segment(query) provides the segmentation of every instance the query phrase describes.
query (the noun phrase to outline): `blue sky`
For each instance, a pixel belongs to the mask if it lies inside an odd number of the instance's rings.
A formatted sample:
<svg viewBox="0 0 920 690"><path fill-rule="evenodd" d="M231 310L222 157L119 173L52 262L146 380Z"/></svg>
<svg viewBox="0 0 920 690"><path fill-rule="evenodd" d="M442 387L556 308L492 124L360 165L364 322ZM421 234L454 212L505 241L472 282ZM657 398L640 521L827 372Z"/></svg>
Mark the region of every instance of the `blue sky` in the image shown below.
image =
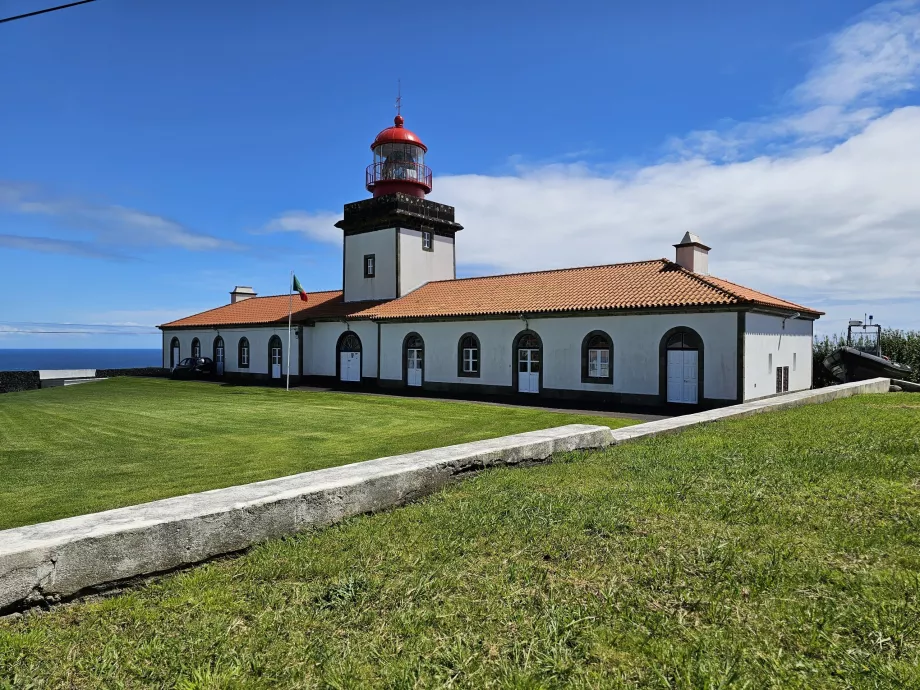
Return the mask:
<svg viewBox="0 0 920 690"><path fill-rule="evenodd" d="M259 294L283 294L292 268L308 290L341 287L340 232L332 227L344 203L367 197L362 180L373 136L392 121L397 78L401 78L405 121L427 143L435 180L432 198L458 207L458 271L462 276L673 256L672 245L689 229L710 243L712 273L825 310L820 329L836 333L847 318L869 312L888 325L920 329L920 278L914 264L920 251L920 108L920 5L912 1L877 4L847 0L758 3L653 1L642 3L485 2L410 4L133 0L98 0L91 4L0 25L0 89L0 347L158 347L160 339L149 326L225 303L234 284L252 285ZM55 4L37 0L4 0L4 17Z"/></svg>

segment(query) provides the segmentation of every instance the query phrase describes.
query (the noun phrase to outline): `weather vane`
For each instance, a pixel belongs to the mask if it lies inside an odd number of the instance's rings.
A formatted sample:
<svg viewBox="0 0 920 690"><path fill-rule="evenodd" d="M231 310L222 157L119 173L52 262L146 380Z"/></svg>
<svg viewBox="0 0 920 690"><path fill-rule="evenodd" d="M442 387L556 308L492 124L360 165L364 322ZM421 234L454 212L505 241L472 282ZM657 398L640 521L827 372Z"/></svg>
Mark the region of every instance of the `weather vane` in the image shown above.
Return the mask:
<svg viewBox="0 0 920 690"><path fill-rule="evenodd" d="M401 115L401 79L398 79L398 93L396 101L397 116Z"/></svg>

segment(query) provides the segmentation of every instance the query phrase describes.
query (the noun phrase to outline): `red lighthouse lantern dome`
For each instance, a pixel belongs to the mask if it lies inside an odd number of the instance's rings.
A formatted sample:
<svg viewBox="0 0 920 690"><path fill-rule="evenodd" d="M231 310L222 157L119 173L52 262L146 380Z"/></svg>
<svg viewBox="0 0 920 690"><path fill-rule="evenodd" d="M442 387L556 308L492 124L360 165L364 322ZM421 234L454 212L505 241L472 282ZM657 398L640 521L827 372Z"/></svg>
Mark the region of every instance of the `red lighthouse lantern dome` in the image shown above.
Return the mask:
<svg viewBox="0 0 920 690"><path fill-rule="evenodd" d="M366 173L366 188L372 192L374 197L399 192L422 198L432 190L432 172L425 164L424 159L427 148L417 135L404 127L404 118L398 114L394 120L394 126L382 130L371 145L375 161L368 167Z"/></svg>

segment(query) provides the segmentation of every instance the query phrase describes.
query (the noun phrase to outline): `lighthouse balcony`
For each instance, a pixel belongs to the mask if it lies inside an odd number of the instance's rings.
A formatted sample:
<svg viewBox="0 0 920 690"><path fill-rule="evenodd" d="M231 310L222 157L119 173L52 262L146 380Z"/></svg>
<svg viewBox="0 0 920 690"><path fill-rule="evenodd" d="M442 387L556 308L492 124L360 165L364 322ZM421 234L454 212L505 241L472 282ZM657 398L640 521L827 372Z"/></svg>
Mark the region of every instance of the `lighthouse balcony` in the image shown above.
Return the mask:
<svg viewBox="0 0 920 690"><path fill-rule="evenodd" d="M401 185L408 184L420 187L426 195L432 188L432 170L426 165L409 161L391 162L385 162L372 163L366 170L366 186L369 191L380 191L380 187L391 188L396 192Z"/></svg>

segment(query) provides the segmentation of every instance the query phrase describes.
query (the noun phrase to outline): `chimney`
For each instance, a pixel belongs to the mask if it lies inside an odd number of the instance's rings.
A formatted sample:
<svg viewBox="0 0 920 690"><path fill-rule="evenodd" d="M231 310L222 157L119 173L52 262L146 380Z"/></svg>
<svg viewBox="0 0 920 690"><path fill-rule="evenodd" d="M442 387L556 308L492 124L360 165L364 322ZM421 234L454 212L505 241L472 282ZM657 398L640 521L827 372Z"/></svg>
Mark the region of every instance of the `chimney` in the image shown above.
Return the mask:
<svg viewBox="0 0 920 690"><path fill-rule="evenodd" d="M233 304L257 296L252 287L246 286L236 286L230 294L231 300L231 304Z"/></svg>
<svg viewBox="0 0 920 690"><path fill-rule="evenodd" d="M686 232L680 243L675 245L676 249L676 263L687 270L703 275L708 275L708 253L711 248L703 244L698 236L690 232Z"/></svg>

